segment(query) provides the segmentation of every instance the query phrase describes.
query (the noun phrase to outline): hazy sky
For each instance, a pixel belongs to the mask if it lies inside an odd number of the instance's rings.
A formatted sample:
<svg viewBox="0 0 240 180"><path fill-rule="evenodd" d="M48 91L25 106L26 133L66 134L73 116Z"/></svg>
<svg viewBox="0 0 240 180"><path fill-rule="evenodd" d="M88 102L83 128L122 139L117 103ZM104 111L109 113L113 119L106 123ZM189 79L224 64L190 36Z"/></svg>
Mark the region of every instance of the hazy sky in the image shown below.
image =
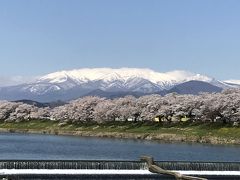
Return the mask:
<svg viewBox="0 0 240 180"><path fill-rule="evenodd" d="M210 75L222 80L227 79L240 79L240 0L234 0L20 0L0 0L0 76L14 76L18 75L29 76L34 76L65 69L74 69L86 67L139 67L150 68L157 71L164 72L179 69Z"/></svg>

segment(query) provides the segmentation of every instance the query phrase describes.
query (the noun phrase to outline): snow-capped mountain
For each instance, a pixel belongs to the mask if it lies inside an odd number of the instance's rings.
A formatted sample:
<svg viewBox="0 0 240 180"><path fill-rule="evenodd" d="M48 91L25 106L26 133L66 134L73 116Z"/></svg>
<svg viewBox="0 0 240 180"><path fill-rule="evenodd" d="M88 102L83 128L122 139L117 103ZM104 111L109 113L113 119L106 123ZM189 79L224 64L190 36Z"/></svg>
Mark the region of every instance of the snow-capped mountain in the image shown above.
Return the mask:
<svg viewBox="0 0 240 180"><path fill-rule="evenodd" d="M196 82L205 82L222 89L236 87L228 83L219 81L204 75L183 71L173 71L164 73L160 73L149 69L125 68L116 69L108 68L93 68L91 69L85 68L75 70L54 72L41 77L31 83L23 84L15 86L5 87L0 88L0 99L14 100L19 99L28 99L48 102L55 100L67 100L77 98L92 92L100 92L95 90L112 93L125 92L121 94L127 94L128 92L142 94L158 93L162 91L167 91L176 86L177 85L191 81L195 81L194 86L198 86Z"/></svg>
<svg viewBox="0 0 240 180"><path fill-rule="evenodd" d="M89 88L97 88L106 91L128 91L126 90L145 92L145 93L154 92L165 89L169 89L177 84L188 81L193 80L216 83L214 79L206 76L189 72L183 71L173 71L165 73L161 73L148 69L124 68L119 69L103 68L95 68L93 69L83 69L68 71L62 71L49 74L42 77L37 80L37 85L34 87L40 90L39 84L54 84L51 89L68 89L77 86L83 86ZM37 90L33 88L32 91Z"/></svg>
<svg viewBox="0 0 240 180"><path fill-rule="evenodd" d="M207 82L213 81L213 79L206 76L185 71L173 71L165 73L161 73L148 69L126 68L117 69L105 68L95 68L93 69L83 69L68 71L62 71L49 74L40 78L39 78L38 82L44 82L60 84L66 82L70 80L76 84L81 84L95 81L101 81L105 83L105 85L111 86L111 85L115 86L116 81L120 81L122 86L128 87L133 86L143 80L148 81L154 84L163 89L172 87L173 85L177 84L191 80L197 80ZM105 86L101 88L109 88Z"/></svg>

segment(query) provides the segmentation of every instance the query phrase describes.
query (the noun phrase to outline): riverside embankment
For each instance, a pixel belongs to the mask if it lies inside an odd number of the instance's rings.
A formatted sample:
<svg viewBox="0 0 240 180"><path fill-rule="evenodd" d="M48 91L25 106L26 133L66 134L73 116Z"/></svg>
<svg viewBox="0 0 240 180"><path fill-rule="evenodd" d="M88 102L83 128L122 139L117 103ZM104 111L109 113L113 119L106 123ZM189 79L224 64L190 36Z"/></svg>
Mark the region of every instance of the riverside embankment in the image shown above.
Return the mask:
<svg viewBox="0 0 240 180"><path fill-rule="evenodd" d="M44 134L67 135L97 137L121 138L126 139L134 139L155 140L169 142L186 142L199 143L222 144L240 144L240 128L227 125L212 123L199 124L193 123L167 124L132 122L110 122L102 124L92 123L70 124L59 124L59 122L51 121L47 121L33 120L35 121L21 122L16 122L10 123L0 122L0 132L7 132L30 133Z"/></svg>

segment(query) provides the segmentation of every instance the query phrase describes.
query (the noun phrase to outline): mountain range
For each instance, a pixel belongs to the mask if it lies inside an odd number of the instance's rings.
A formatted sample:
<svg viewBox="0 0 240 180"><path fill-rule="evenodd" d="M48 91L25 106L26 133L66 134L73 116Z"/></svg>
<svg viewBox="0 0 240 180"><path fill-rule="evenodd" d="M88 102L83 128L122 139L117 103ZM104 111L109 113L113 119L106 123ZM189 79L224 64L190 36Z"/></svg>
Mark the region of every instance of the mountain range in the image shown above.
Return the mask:
<svg viewBox="0 0 240 180"><path fill-rule="evenodd" d="M127 68L114 69L110 68L83 68L85 69L80 69L56 72L42 76L30 83L26 83L13 86L0 87L0 100L16 100L25 99L42 102L49 102L61 100L66 101L89 95L94 95L103 97L112 98L128 95L140 96L155 93L163 95L173 92L181 94L197 94L201 92L219 92L224 89L233 88L240 88L240 83L232 80L224 82L217 80L214 78L203 75L185 71L173 71L164 73L160 73L149 69Z"/></svg>

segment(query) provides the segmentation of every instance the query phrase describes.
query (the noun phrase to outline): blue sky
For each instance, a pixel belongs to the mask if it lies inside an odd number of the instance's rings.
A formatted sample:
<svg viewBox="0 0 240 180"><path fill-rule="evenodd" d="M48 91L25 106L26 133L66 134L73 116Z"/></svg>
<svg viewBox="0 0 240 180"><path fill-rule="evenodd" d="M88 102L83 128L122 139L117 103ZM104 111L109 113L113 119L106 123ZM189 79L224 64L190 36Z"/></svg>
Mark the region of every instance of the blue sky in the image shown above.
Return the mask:
<svg viewBox="0 0 240 180"><path fill-rule="evenodd" d="M133 67L148 68L162 72L174 70L186 70L212 76L222 80L229 79L240 79L240 10L240 1L236 0L33 0L0 0L0 76L35 76L65 69L74 69L88 67Z"/></svg>

